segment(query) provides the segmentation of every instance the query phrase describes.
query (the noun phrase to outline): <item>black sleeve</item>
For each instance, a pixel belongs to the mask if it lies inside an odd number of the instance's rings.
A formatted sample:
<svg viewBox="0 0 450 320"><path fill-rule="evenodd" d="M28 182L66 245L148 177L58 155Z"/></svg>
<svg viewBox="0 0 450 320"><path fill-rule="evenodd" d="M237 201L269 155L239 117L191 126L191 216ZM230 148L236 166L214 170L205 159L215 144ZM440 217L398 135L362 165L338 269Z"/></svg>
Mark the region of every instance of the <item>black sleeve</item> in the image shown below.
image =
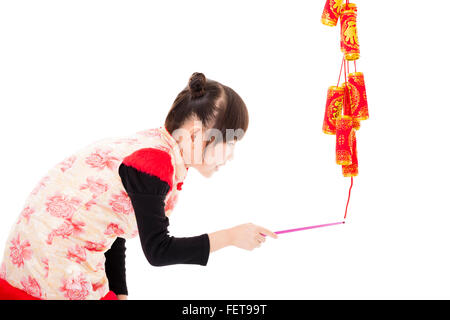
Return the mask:
<svg viewBox="0 0 450 320"><path fill-rule="evenodd" d="M150 264L154 266L161 266L177 264L196 264L206 266L210 252L210 245L208 233L191 237L174 237L168 235L169 218L165 215L164 202L165 198L170 188L169 184L158 177L150 174L145 173L122 163L119 167L119 173L123 184L131 200L135 214L142 248L145 255Z"/></svg>
<svg viewBox="0 0 450 320"><path fill-rule="evenodd" d="M105 271L108 279L109 285L109 290L113 291L115 294L119 294L128 295L126 280L125 255L126 248L125 245L125 239L118 237L114 242L109 250L105 252L106 261L105 262Z"/></svg>

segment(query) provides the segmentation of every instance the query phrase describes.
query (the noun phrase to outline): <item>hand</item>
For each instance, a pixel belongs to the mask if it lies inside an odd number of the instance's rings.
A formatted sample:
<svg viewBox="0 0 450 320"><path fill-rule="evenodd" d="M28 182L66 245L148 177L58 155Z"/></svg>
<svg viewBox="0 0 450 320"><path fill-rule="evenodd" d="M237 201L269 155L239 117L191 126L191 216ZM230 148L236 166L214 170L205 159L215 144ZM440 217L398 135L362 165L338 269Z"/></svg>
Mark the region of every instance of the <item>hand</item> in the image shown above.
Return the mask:
<svg viewBox="0 0 450 320"><path fill-rule="evenodd" d="M265 242L265 235L268 235L277 240L278 235L271 231L260 226L256 225L252 223L247 223L245 224L239 225L229 229L231 238L231 244L239 248L251 251L253 249L261 246L261 243Z"/></svg>
<svg viewBox="0 0 450 320"><path fill-rule="evenodd" d="M117 296L118 300L128 300L127 295L120 294L118 295Z"/></svg>

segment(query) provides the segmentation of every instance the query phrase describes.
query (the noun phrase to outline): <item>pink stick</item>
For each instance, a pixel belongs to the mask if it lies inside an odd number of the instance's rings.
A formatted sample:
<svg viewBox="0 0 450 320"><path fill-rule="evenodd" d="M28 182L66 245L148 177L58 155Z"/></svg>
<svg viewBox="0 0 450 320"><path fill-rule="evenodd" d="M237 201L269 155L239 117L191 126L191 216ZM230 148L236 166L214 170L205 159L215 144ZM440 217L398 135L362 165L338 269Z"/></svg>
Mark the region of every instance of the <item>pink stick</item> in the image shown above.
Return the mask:
<svg viewBox="0 0 450 320"><path fill-rule="evenodd" d="M279 231L273 232L276 234L280 234L292 232L300 231L317 228L330 226L342 224L345 224L345 220L341 222L332 223L326 224L318 225L306 227L297 228L295 229L291 229ZM265 235L261 233L263 236L267 236Z"/></svg>

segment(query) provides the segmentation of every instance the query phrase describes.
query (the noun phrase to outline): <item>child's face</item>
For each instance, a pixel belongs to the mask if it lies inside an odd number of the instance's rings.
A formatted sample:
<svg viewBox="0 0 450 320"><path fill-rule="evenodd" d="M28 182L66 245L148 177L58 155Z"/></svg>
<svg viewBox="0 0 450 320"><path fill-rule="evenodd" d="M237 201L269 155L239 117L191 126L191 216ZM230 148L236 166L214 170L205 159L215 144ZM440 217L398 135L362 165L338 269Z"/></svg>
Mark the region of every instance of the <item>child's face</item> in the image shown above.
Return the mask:
<svg viewBox="0 0 450 320"><path fill-rule="evenodd" d="M202 163L193 165L203 176L207 177L211 177L221 166L225 165L227 161L233 159L234 154L234 150L236 142L234 141L226 142L208 145L204 151L204 155Z"/></svg>
<svg viewBox="0 0 450 320"><path fill-rule="evenodd" d="M217 135L218 142L214 143L216 138L215 134L212 138L207 135L206 129L202 127L201 121L196 121L194 118L194 121L186 121L182 127L174 131L173 134L181 148L183 158L187 166L196 168L203 176L208 177L212 176L222 166L229 160L233 158L236 141L234 137L231 139L226 139L226 137L219 138L220 131ZM206 147L207 141L213 141L207 146Z"/></svg>

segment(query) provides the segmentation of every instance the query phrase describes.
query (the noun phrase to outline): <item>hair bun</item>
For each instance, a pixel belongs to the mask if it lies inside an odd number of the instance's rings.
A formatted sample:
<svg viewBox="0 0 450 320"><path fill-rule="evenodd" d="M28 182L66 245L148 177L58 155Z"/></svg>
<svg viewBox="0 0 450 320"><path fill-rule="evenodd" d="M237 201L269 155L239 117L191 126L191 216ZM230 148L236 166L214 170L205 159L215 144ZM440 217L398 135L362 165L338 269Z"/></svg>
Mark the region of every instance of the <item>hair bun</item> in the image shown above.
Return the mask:
<svg viewBox="0 0 450 320"><path fill-rule="evenodd" d="M197 98L203 96L205 93L206 78L204 74L196 72L191 75L191 76L189 80L189 84L188 84L192 99L193 98Z"/></svg>

